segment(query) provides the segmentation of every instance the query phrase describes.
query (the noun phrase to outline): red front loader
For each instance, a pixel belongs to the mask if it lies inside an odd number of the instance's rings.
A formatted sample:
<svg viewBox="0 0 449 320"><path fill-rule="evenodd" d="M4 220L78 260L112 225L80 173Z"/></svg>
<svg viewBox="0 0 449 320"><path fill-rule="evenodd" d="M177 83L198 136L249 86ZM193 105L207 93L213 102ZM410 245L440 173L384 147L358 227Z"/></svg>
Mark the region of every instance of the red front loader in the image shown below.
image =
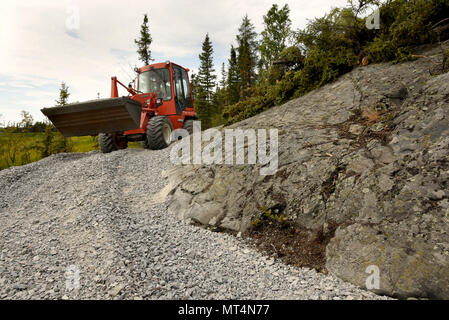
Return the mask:
<svg viewBox="0 0 449 320"><path fill-rule="evenodd" d="M129 141L141 141L142 147L149 149L163 149L170 144L172 130L184 128L191 134L193 129L193 120L198 118L194 110L193 101L188 74L189 70L169 61L146 66L135 70L137 74L136 80L127 87L113 76L111 80L111 98L94 100L81 103L74 103L61 107L45 108L41 110L65 137L75 136L98 135L101 152L106 153L126 148ZM128 91L128 97L119 97L118 90L118 84Z"/></svg>

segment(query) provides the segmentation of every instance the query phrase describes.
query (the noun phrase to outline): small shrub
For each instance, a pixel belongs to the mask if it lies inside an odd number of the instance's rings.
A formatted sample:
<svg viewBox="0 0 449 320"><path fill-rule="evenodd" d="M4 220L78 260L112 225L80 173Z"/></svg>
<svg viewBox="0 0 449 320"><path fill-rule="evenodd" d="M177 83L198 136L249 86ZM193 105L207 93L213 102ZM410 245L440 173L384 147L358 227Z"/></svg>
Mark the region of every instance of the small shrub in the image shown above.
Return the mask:
<svg viewBox="0 0 449 320"><path fill-rule="evenodd" d="M261 209L262 209L262 212L260 216L252 220L251 223L254 227L258 227L264 224L265 223L269 225L275 224L279 224L282 226L286 226L289 224L287 218L281 213L276 209L267 209L267 207L263 205Z"/></svg>

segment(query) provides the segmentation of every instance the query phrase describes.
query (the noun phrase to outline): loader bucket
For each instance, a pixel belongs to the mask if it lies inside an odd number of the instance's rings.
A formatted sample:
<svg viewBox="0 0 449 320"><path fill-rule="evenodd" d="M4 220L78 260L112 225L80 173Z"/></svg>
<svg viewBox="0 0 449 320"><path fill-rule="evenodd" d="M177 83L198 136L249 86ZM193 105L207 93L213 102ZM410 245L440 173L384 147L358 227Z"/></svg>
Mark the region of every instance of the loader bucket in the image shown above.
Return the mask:
<svg viewBox="0 0 449 320"><path fill-rule="evenodd" d="M140 103L127 97L121 97L119 98L98 99L80 103L75 103L60 107L45 108L40 111L46 115L59 131L66 137L76 136L95 135L99 133L109 133L120 132L128 130L137 129L140 127L141 105Z"/></svg>

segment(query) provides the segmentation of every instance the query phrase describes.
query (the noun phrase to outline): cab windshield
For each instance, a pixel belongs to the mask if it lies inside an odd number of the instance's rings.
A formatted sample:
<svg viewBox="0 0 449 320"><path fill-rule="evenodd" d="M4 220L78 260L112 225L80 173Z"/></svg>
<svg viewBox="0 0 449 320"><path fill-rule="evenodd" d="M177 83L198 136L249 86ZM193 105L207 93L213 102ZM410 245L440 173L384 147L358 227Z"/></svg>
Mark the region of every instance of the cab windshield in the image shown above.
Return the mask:
<svg viewBox="0 0 449 320"><path fill-rule="evenodd" d="M143 72L139 75L138 90L144 93L157 93L157 97L166 100L171 100L172 96L171 91L171 87L170 74L169 69L165 68L160 69L156 69Z"/></svg>

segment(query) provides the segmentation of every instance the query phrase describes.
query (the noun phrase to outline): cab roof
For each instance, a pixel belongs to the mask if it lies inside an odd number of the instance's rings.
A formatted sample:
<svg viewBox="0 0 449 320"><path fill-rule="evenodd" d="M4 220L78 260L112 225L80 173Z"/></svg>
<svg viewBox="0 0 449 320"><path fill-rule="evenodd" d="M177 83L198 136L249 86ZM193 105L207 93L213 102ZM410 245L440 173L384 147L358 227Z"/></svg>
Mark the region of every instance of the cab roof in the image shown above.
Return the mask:
<svg viewBox="0 0 449 320"><path fill-rule="evenodd" d="M175 63L168 61L165 62L162 62L149 65L139 68L138 67L138 71L139 73L147 71L153 69L158 69L170 67L170 66L175 65L183 69L187 72L189 72L189 68L185 68Z"/></svg>

